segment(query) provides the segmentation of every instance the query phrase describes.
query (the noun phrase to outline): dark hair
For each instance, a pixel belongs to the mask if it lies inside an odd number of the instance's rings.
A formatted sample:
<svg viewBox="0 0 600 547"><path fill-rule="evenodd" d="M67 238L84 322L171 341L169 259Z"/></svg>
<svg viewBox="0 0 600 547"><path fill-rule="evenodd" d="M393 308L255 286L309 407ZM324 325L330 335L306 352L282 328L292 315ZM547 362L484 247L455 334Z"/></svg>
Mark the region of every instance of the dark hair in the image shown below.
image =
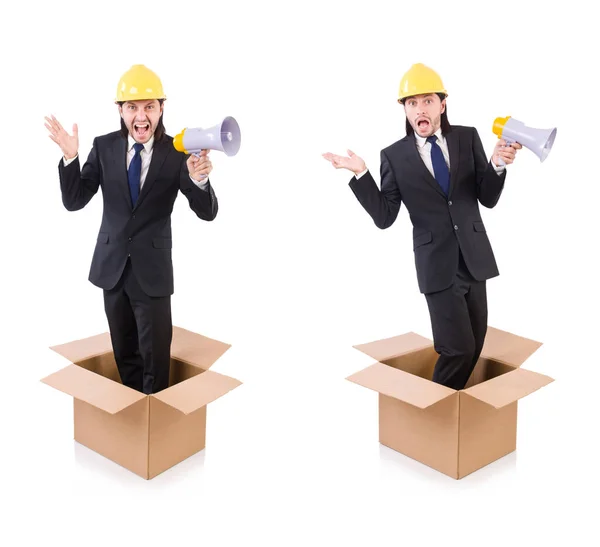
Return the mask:
<svg viewBox="0 0 600 547"><path fill-rule="evenodd" d="M160 117L155 130L154 135L155 142L161 141L166 132L163 122L164 112ZM120 118L120 131L123 137L127 138L129 134L129 130L125 124L122 118ZM122 100L121 102L116 102L121 108L124 103ZM158 99L160 105L162 105L165 99Z"/></svg>
<svg viewBox="0 0 600 547"><path fill-rule="evenodd" d="M441 126L442 134L448 134L451 130L451 126L448 120L447 111L447 103L444 111L441 115ZM406 135L414 135L414 130L407 118L405 123L406 129ZM441 93L436 93L442 102L445 98L445 95ZM401 101L401 104L404 104L404 101L410 97L407 97Z"/></svg>

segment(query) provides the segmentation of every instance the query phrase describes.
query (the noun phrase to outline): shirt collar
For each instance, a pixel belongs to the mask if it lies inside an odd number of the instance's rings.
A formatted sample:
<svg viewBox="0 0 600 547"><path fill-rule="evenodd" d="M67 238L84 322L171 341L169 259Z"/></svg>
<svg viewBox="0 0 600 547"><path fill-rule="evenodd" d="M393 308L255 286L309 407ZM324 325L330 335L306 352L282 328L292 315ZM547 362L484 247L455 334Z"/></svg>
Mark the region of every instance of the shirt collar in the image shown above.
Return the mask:
<svg viewBox="0 0 600 547"><path fill-rule="evenodd" d="M414 133L416 140L417 144L421 149L427 142L427 138L419 136L415 131ZM441 127L434 133L437 137L439 142L443 142L444 138L443 139Z"/></svg>
<svg viewBox="0 0 600 547"><path fill-rule="evenodd" d="M144 144L144 149L146 153L146 154L150 154L152 152L154 140L154 135L152 135L152 136L148 142ZM133 149L133 147L136 142L131 135L128 135L128 152L131 152Z"/></svg>

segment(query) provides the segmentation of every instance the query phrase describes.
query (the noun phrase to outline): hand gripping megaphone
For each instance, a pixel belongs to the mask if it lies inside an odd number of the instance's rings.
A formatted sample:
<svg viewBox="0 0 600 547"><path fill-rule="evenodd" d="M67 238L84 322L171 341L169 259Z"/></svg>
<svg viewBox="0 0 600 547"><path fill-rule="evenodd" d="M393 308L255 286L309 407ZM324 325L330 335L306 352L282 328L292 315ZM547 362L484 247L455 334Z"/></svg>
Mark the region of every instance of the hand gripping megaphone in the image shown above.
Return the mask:
<svg viewBox="0 0 600 547"><path fill-rule="evenodd" d="M241 134L239 126L236 120L229 116L224 118L222 122L208 129L196 128L186 128L174 137L173 142L173 146L180 152L197 156L203 150L218 150L223 152L228 156L234 156L238 153L241 143Z"/></svg>
<svg viewBox="0 0 600 547"><path fill-rule="evenodd" d="M495 119L492 130L494 134L506 141L507 145L516 142L529 149L538 156L541 162L545 160L552 148L557 132L557 128L543 129L530 128L523 123L509 116L505 118L499 117ZM501 166L505 163L500 159Z"/></svg>

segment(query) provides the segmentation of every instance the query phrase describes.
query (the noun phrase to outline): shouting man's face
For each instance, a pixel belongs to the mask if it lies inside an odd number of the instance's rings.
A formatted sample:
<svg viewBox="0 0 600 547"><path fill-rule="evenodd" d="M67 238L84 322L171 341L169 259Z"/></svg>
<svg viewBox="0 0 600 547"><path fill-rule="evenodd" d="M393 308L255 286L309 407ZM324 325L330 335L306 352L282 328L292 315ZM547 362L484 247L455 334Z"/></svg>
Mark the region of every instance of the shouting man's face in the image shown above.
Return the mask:
<svg viewBox="0 0 600 547"><path fill-rule="evenodd" d="M409 97L404 101L404 105L406 117L416 134L425 138L431 136L440 128L441 122L441 116L445 109L446 101L441 99L437 94L426 94Z"/></svg>
<svg viewBox="0 0 600 547"><path fill-rule="evenodd" d="M149 141L155 131L163 111L163 105L156 99L150 100L142 100L128 101L119 106L119 112L130 134L135 141L143 144Z"/></svg>

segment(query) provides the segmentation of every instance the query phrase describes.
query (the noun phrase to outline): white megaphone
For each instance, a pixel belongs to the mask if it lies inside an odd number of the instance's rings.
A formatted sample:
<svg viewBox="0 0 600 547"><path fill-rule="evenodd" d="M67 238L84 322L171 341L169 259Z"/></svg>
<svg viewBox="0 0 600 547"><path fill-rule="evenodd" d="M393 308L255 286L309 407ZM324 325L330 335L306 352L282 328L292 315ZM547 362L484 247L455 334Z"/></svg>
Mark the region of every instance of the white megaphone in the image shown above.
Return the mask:
<svg viewBox="0 0 600 547"><path fill-rule="evenodd" d="M173 146L180 152L197 156L203 150L218 150L223 152L228 156L233 156L238 153L241 143L241 132L237 121L232 117L229 116L224 118L221 123L207 129L197 128L185 129L174 137L173 142ZM206 179L206 174L201 176Z"/></svg>
<svg viewBox="0 0 600 547"><path fill-rule="evenodd" d="M538 156L541 162L545 160L552 148L555 138L557 132L557 128L543 129L530 128L523 123L509 116L504 118L499 117L495 119L492 130L498 137L506 141L507 145L516 142L529 149ZM501 165L505 165L502 159L500 159Z"/></svg>

